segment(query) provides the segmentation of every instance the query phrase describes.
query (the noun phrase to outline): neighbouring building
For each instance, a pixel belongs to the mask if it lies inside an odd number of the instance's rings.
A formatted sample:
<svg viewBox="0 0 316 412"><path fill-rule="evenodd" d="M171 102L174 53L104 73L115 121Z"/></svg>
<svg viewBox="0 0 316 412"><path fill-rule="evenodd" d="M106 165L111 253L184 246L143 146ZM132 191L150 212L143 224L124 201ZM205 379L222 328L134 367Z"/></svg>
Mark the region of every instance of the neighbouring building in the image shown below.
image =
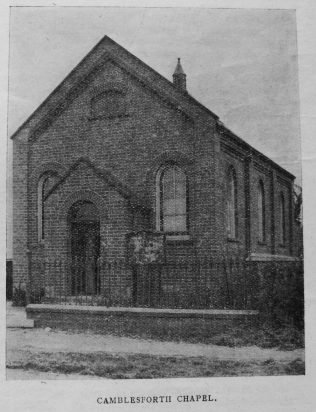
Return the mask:
<svg viewBox="0 0 316 412"><path fill-rule="evenodd" d="M111 290L103 291L95 268L100 261L106 262L127 261L127 240L131 233L146 232L164 235L164 253L167 264L174 264L174 270L169 273L168 284L160 283L161 290L179 291L177 284L183 282L181 265L185 262L195 263L211 258L237 256L254 261L278 260L287 261L293 260L295 240L293 192L294 176L244 141L221 123L217 115L189 95L186 85L186 77L179 59L171 82L109 38L105 36L22 125L13 135L13 219L13 277L15 286L23 284L44 285L43 295L53 296L63 283L63 295L106 293L116 297L118 303L128 300L139 285L128 268L114 275ZM78 275L69 266L84 261L83 275ZM104 279L114 273L113 267L103 274ZM190 277L197 276L191 270Z"/></svg>

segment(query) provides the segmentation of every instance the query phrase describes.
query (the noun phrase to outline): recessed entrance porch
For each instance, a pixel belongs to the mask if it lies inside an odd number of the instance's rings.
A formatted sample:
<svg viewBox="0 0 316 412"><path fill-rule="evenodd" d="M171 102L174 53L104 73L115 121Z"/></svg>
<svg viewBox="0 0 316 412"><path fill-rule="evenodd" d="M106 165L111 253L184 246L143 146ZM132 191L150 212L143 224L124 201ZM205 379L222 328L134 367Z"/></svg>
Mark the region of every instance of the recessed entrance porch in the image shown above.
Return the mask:
<svg viewBox="0 0 316 412"><path fill-rule="evenodd" d="M94 295L100 293L100 274L98 268L98 261L100 257L100 220L99 211L93 203L88 201L79 201L72 206L69 213L69 220L71 243L71 295L75 296L80 295Z"/></svg>

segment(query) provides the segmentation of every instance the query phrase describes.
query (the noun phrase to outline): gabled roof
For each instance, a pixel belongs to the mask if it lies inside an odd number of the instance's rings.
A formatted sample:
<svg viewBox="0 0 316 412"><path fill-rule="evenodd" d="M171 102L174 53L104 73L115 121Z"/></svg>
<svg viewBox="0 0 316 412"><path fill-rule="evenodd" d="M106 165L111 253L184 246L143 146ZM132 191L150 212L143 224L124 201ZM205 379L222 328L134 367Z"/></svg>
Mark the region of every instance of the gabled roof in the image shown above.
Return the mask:
<svg viewBox="0 0 316 412"><path fill-rule="evenodd" d="M132 206L141 208L148 212L151 210L145 203L143 200L138 197L126 186L119 181L112 173L107 170L104 170L97 167L87 158L83 157L78 159L56 183L49 191L45 196L44 201L50 197L57 189L79 166L83 164L87 166L92 169L95 174L102 179L111 187L115 190L131 203Z"/></svg>
<svg viewBox="0 0 316 412"><path fill-rule="evenodd" d="M256 149L237 135L234 133L221 122L217 120L217 129L220 134L225 137L225 140L229 139L238 145L238 146L243 148L248 154L252 156L256 156L285 175L293 181L296 177L291 173L278 164L268 157Z"/></svg>
<svg viewBox="0 0 316 412"><path fill-rule="evenodd" d="M182 92L175 87L173 83L164 77L117 43L107 36L104 36L96 45L79 63L28 118L17 130L11 137L13 139L20 132L24 129L29 129L31 134L43 124L49 122L49 117L56 116L63 110L65 106L71 99L71 95L75 94L79 87L85 87L90 73L100 68L105 61L110 60L123 67L135 77L149 87L155 92L161 95L171 103L175 105L178 110L182 111L190 117L196 109L202 110L212 116L215 121L219 117L204 106L187 93Z"/></svg>
<svg viewBox="0 0 316 412"><path fill-rule="evenodd" d="M292 174L255 149L221 123L218 116L199 102L188 93L186 91L180 90L170 81L161 75L145 63L107 36L104 36L96 45L79 63L28 118L17 130L11 137L13 139L21 132L25 131L28 135L33 136L39 133L49 125L52 119L59 115L65 108L80 89L85 87L88 83L90 74L100 69L106 61L112 61L124 69L140 82L188 117L192 119L199 113L203 112L209 115L216 121L219 132L227 138L236 142L250 151L279 169L292 179L295 177ZM180 61L175 70L180 73L183 72Z"/></svg>

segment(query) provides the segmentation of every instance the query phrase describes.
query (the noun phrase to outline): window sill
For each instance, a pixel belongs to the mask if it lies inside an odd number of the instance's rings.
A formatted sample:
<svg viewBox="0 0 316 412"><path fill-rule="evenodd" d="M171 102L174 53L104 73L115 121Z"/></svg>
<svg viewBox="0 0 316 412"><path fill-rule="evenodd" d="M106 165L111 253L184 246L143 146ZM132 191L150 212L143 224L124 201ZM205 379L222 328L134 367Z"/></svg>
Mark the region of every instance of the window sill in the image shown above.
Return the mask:
<svg viewBox="0 0 316 412"><path fill-rule="evenodd" d="M180 242L182 243L191 242L191 236L188 234L174 234L172 235L166 234L166 242L171 243Z"/></svg>
<svg viewBox="0 0 316 412"><path fill-rule="evenodd" d="M255 253L251 253L246 260L246 261L259 262L266 262L281 261L279 262L286 261L298 261L301 259L298 257L286 255L279 255L267 254Z"/></svg>
<svg viewBox="0 0 316 412"><path fill-rule="evenodd" d="M240 243L240 240L236 238L227 237L227 241L231 243Z"/></svg>
<svg viewBox="0 0 316 412"><path fill-rule="evenodd" d="M39 241L38 241L36 245L34 247L37 249L44 249L45 245L45 241L43 240Z"/></svg>

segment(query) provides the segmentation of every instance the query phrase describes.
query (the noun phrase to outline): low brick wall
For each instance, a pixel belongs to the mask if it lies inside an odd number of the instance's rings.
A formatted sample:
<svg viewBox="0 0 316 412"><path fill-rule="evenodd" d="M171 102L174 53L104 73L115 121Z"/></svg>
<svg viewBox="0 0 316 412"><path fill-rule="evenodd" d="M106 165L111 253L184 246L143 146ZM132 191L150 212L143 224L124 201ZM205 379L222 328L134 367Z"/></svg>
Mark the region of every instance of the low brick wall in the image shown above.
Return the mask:
<svg viewBox="0 0 316 412"><path fill-rule="evenodd" d="M174 340L199 341L215 334L222 333L234 326L250 327L258 324L258 311L242 310L193 310L171 309L127 308L115 307L75 306L39 304L27 305L26 312L28 318L34 319L35 327L48 327L76 331L89 330L104 334L113 334L121 336L132 336L146 338L154 338L162 340Z"/></svg>

